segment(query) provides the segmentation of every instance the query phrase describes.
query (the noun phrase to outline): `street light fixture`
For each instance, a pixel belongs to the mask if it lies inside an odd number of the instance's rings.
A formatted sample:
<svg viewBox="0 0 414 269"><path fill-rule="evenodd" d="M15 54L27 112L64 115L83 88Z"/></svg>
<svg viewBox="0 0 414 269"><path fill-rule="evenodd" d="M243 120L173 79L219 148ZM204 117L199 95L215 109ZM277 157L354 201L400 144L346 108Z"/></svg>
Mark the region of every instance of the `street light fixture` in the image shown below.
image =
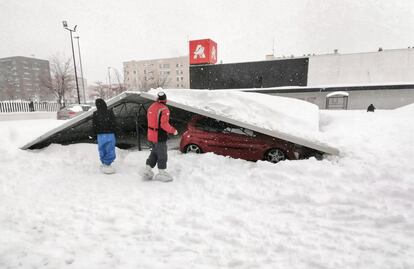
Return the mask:
<svg viewBox="0 0 414 269"><path fill-rule="evenodd" d="M77 25L75 25L73 29L68 28L68 26L67 21L62 21L63 27L70 32L70 36L72 49L72 53L74 66L75 78L77 92L78 100L79 105L80 103L80 97L78 81L76 65L75 58L73 42L72 32L76 32Z"/></svg>
<svg viewBox="0 0 414 269"><path fill-rule="evenodd" d="M78 49L79 56L80 66L82 81L83 100L84 103L86 103L86 99L84 83L84 78L82 64L81 57L80 44L79 39L81 38L78 36L73 37L76 39L77 39Z"/></svg>

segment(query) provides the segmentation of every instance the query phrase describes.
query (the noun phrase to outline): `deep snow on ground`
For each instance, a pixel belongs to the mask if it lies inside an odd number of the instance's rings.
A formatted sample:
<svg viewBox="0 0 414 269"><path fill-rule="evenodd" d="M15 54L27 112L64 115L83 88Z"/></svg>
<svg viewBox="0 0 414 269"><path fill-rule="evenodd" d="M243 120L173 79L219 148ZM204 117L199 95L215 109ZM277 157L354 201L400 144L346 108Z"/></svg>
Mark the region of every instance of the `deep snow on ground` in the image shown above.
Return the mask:
<svg viewBox="0 0 414 269"><path fill-rule="evenodd" d="M52 145L42 150L22 151L18 147L61 123L54 120L40 120L0 122L0 268L376 268L414 268L414 123L414 105L400 110L367 113L363 111L322 111L320 117L320 129L341 152L340 156L329 156L323 160L285 161L275 165L264 162L249 162L209 154L195 155L184 155L175 150L169 152L169 171L176 178L172 183L145 182L140 179L139 172L144 166L148 152L117 150L118 157L115 164L119 173L112 175L99 174L96 145L80 144L66 146Z"/></svg>

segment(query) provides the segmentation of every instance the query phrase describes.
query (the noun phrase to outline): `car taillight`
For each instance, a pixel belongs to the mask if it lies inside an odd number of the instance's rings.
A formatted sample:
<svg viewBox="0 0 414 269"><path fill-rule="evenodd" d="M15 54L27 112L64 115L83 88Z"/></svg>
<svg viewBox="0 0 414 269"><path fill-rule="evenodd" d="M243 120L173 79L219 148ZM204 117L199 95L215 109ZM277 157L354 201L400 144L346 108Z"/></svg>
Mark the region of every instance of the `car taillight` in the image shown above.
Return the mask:
<svg viewBox="0 0 414 269"><path fill-rule="evenodd" d="M75 115L77 113L73 111L69 111L68 114L71 115Z"/></svg>

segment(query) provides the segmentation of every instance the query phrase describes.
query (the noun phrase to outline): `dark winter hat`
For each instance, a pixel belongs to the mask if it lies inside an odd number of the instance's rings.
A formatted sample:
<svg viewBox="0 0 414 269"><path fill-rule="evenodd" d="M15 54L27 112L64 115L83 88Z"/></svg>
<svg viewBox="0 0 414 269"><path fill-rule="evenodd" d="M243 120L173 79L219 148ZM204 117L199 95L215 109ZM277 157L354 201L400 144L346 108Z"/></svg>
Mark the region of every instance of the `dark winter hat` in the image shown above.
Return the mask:
<svg viewBox="0 0 414 269"><path fill-rule="evenodd" d="M107 109L107 105L105 101L103 99L99 98L95 100L95 105L98 111L99 110L105 110Z"/></svg>
<svg viewBox="0 0 414 269"><path fill-rule="evenodd" d="M167 100L166 94L163 92L159 92L157 95L157 101L159 102L163 102L164 104Z"/></svg>

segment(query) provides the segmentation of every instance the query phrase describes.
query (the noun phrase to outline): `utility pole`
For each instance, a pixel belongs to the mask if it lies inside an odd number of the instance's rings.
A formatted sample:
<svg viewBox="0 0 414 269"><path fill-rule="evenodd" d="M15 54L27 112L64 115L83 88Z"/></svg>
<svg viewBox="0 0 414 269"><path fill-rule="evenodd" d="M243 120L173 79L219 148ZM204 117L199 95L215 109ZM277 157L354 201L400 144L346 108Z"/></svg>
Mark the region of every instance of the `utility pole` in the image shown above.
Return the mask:
<svg viewBox="0 0 414 269"><path fill-rule="evenodd" d="M74 66L75 78L77 92L78 102L80 105L80 97L78 81L76 65L74 49L73 42L72 32L76 32L77 25L75 25L73 29L68 28L67 21L63 21L62 23L64 28L70 32L71 45L72 49L72 53Z"/></svg>
<svg viewBox="0 0 414 269"><path fill-rule="evenodd" d="M82 64L81 57L80 44L80 40L79 42L80 37L79 36L75 36L77 37L73 37L77 39L78 49L79 56L80 66L82 81L83 98L83 103L86 103L85 86L84 83L84 78Z"/></svg>
<svg viewBox="0 0 414 269"><path fill-rule="evenodd" d="M110 71L111 67L108 67L108 78L109 88L109 92L111 95L112 97L112 89L111 82Z"/></svg>

